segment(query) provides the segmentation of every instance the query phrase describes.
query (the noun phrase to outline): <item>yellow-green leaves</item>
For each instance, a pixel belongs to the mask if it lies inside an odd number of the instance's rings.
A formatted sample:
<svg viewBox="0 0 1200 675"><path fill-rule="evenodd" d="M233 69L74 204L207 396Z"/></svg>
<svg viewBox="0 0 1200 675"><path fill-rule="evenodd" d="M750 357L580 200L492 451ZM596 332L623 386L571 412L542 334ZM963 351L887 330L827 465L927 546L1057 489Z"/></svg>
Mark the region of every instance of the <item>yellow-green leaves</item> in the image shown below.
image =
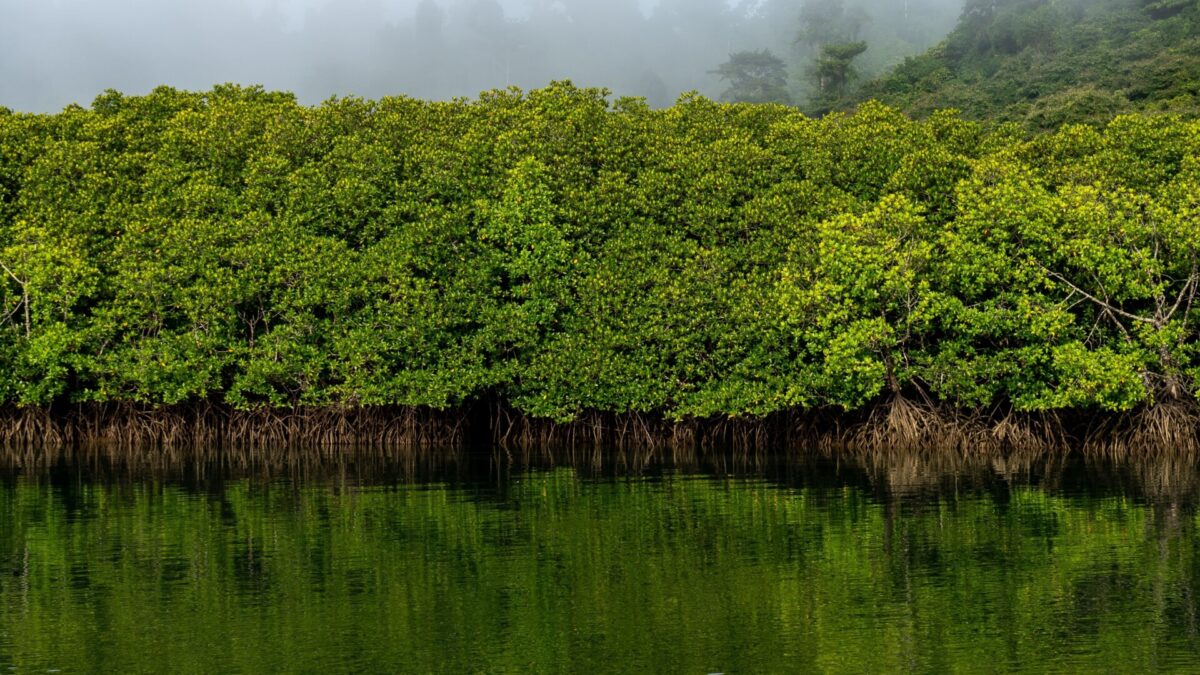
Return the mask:
<svg viewBox="0 0 1200 675"><path fill-rule="evenodd" d="M0 405L78 400L174 404L208 400L244 407L313 404L453 407L483 397L501 397L528 413L566 421L587 410L659 412L669 417L765 415L795 406L860 407L888 394L928 395L954 405L1125 410L1142 402L1196 394L1200 286L1200 126L1173 118L1122 117L1102 130L1077 125L1028 140L1009 126L988 132L948 111L919 122L874 103L853 114L810 119L787 107L722 104L691 95L664 111L626 100L610 104L607 92L560 83L527 94L511 88L453 102L339 99L308 109L288 95L230 86L196 94L162 88L140 98L106 92L92 107L49 116L0 116Z"/></svg>

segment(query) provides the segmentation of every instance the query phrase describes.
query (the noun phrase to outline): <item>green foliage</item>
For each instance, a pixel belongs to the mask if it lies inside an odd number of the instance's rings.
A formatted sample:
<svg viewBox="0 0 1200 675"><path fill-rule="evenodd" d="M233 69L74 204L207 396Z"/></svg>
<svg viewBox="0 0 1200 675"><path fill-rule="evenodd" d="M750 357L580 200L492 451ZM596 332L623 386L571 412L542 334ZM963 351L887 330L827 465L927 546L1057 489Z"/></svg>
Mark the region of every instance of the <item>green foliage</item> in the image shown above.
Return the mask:
<svg viewBox="0 0 1200 675"><path fill-rule="evenodd" d="M401 405L444 408L495 395L531 414L567 421L585 410L661 412L671 417L764 415L798 406L862 407L887 394L924 395L961 407L1007 405L1026 410L1085 408L1118 410L1197 393L1200 274L1200 125L1174 116L1121 116L1102 129L1078 124L1029 138L1009 124L990 131L948 110L919 122L878 103L815 120L784 106L717 103L692 95L666 110L561 83L534 92L494 91L474 101L333 100L309 109L288 95L226 85L200 95L161 88L142 98L106 92L91 107L48 116L0 115L0 405L133 401L153 405L210 401L238 406Z"/></svg>
<svg viewBox="0 0 1200 675"><path fill-rule="evenodd" d="M942 43L923 55L911 57L896 69L836 102L834 107L848 107L873 97L915 115L926 115L939 108L954 106L970 118L1020 122L1037 129L1054 129L1065 123L1088 123L1101 125L1118 113L1136 111L1171 112L1195 116L1200 110L1200 5L1193 0L1063 0L1055 3L1041 0L983 0L968 3L958 25Z"/></svg>

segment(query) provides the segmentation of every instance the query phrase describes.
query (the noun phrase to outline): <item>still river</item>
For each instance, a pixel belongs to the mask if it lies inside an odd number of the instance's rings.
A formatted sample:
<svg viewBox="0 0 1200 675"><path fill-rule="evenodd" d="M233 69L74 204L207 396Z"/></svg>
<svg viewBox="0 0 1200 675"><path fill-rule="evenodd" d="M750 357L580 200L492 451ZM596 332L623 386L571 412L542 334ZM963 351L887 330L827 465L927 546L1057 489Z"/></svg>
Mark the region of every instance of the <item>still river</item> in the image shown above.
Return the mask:
<svg viewBox="0 0 1200 675"><path fill-rule="evenodd" d="M439 459L406 457L140 458L93 455L5 458L0 464L0 672L529 672L636 673L1190 671L1200 670L1200 468L1188 461L1099 462L1070 457L976 462L890 459L712 457L680 463L649 461L592 465L587 459L460 452Z"/></svg>

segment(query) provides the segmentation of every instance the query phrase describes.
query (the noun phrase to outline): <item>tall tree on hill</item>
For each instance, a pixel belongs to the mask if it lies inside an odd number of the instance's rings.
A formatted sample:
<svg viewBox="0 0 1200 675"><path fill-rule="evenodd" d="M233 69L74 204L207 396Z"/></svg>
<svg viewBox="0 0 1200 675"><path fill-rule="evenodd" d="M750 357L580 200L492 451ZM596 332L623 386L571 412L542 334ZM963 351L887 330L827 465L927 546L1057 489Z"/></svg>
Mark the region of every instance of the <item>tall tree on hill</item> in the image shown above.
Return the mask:
<svg viewBox="0 0 1200 675"><path fill-rule="evenodd" d="M800 11L800 28L797 35L796 42L807 46L811 52L815 53L826 44L855 41L860 37L863 27L871 18L860 6L847 9L843 0L806 0Z"/></svg>
<svg viewBox="0 0 1200 675"><path fill-rule="evenodd" d="M868 48L864 40L855 42L835 43L823 45L820 54L810 68L809 72L817 89L816 101L820 104L833 102L845 95L847 86L857 75L852 62Z"/></svg>
<svg viewBox="0 0 1200 675"><path fill-rule="evenodd" d="M779 103L790 104L791 100L787 90L787 80L785 64L767 49L755 51L742 51L730 55L729 59L712 72L724 80L729 82L729 86L722 95L723 99L729 101L759 103Z"/></svg>
<svg viewBox="0 0 1200 675"><path fill-rule="evenodd" d="M863 28L870 18L862 8L855 7L848 10L843 0L806 0L800 12L800 24L795 43L805 45L813 56L806 70L812 85L809 96L809 103L815 112L823 112L832 108L846 93L848 83L857 75L851 63L867 49L867 43L859 39Z"/></svg>

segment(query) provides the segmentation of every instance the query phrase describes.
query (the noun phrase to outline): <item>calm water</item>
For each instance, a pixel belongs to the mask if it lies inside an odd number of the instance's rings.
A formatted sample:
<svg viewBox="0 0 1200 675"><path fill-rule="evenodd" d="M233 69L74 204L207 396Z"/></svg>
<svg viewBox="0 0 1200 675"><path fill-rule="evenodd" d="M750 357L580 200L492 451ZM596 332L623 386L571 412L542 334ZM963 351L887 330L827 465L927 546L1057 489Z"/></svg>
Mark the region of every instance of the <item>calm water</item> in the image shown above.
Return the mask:
<svg viewBox="0 0 1200 675"><path fill-rule="evenodd" d="M1133 671L1200 670L1200 541L1197 537L1196 468L1187 464L1102 465L1075 460L968 466L799 459L747 462L719 459L680 467L572 468L541 459L533 467L485 453L426 463L332 459L261 466L185 459L148 465L93 458L57 458L47 466L0 469L0 671L33 672L596 672Z"/></svg>

